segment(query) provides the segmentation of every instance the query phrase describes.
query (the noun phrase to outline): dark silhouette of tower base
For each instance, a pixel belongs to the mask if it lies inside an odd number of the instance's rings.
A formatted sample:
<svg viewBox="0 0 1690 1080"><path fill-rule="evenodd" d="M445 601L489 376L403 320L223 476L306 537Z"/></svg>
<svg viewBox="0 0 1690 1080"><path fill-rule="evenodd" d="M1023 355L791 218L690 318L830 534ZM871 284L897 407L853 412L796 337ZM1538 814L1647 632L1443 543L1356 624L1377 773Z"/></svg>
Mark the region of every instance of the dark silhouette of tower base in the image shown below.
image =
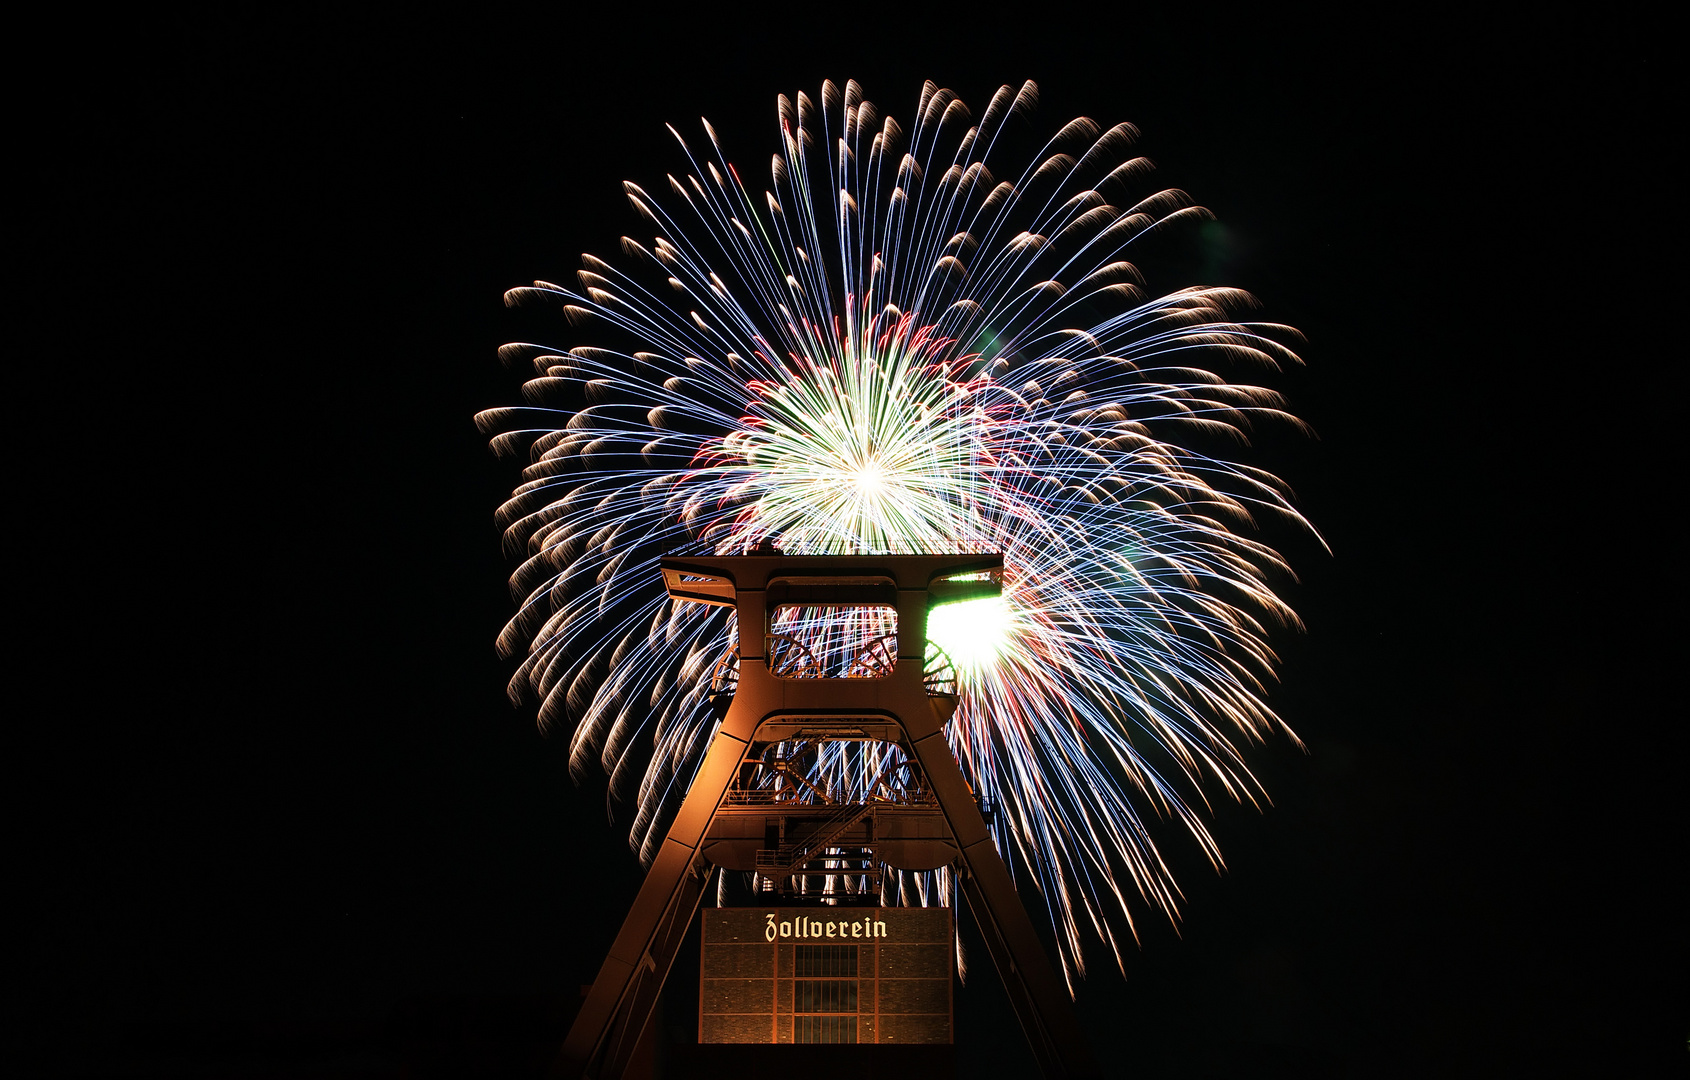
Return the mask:
<svg viewBox="0 0 1690 1080"><path fill-rule="evenodd" d="M727 713L564 1044L556 1070L567 1077L620 1078L629 1064L714 868L755 871L770 888L797 889L820 857L854 845L868 855L856 874L869 876L868 861L916 871L954 864L964 894L1043 1073L1049 1078L1094 1076L1098 1071L1073 1013L1068 995L1049 962L943 732L956 706L953 676L928 659L927 615L938 604L999 594L1000 555L798 556L761 555L664 558L661 569L672 598L736 608L738 619L737 686L730 666L718 671L717 687ZM797 824L780 837L764 832L770 808L736 796L748 769L769 769L769 748L812 740L876 740L898 745L914 766L913 795L877 814L869 803L790 806ZM896 611L895 652L887 635L838 666L823 665L802 643L770 631L781 608L807 610L874 608Z"/></svg>

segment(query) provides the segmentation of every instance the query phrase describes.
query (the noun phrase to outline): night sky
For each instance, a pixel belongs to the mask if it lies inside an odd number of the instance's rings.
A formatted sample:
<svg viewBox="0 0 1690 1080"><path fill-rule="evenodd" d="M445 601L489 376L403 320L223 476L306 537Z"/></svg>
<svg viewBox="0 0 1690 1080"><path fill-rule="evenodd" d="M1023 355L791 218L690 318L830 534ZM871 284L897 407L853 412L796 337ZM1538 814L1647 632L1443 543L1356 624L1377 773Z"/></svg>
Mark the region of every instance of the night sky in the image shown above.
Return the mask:
<svg viewBox="0 0 1690 1080"><path fill-rule="evenodd" d="M1144 910L1124 981L1097 949L1076 1008L1117 1076L1682 1075L1687 1029L1680 714L1665 691L1683 635L1669 629L1684 586L1667 447L1684 348L1657 328L1675 318L1682 211L1661 180L1666 61L1647 28L1379 19L1369 26L1098 14L1087 21L881 15L830 7L824 19L667 24L645 9L598 28L570 19L163 22L113 32L98 54L64 55L62 86L27 109L25 178L44 210L21 226L40 276L23 287L44 390L29 393L28 517L13 524L32 639L13 674L23 726L14 978L43 1068L77 1075L514 1075L559 1041L579 984L590 982L641 878L601 776L570 782L564 741L537 734L532 707L512 708L492 639L512 610L492 512L517 479L473 430L475 411L519 400L496 346L547 329L502 305L503 290L535 279L571 282L583 251L615 259L619 235L644 229L619 190L684 165L663 127L709 117L749 183L776 149L775 96L855 77L884 112L906 120L928 78L980 109L1000 83L1038 80L1044 131L1080 114L1138 125L1158 183L1188 190L1221 224L1142 263L1153 286L1236 284L1307 336L1306 367L1274 380L1319 439L1266 438L1249 460L1285 477L1333 550L1275 535L1302 578L1288 592L1308 631L1276 637L1286 664L1270 701L1309 746L1270 742L1249 757L1276 803L1267 813L1217 806L1224 876L1165 833L1188 903L1179 933ZM982 948L958 1006L959 1073L1013 1076L1033 1066ZM558 324L548 340L572 346L592 336ZM689 1028L684 990L663 1022Z"/></svg>

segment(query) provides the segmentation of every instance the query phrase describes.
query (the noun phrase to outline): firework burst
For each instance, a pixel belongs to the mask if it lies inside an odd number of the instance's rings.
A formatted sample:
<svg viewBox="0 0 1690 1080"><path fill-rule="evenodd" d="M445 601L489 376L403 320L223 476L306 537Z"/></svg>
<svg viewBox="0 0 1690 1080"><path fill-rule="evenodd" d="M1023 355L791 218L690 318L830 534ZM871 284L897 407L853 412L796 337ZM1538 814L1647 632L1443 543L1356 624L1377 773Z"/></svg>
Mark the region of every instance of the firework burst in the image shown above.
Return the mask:
<svg viewBox="0 0 1690 1080"><path fill-rule="evenodd" d="M510 304L557 304L573 323L594 316L624 348L507 345L506 360L533 366L526 407L490 410L477 418L500 453L527 453L522 483L499 512L509 549L524 559L511 584L521 607L498 641L506 654L525 654L510 691L539 701L541 725L568 730L577 774L602 764L618 793L637 787L631 842L649 858L714 733L709 672L736 634L730 611L670 601L656 559L678 548L742 554L768 542L795 554L1003 551L1003 597L935 611L930 635L954 660L962 700L947 734L971 785L1000 808L994 826L1001 852L1043 892L1069 976L1081 972L1087 925L1121 958L1121 934L1141 901L1176 918L1179 894L1145 822L1175 820L1219 867L1220 855L1198 812L1208 790L1255 802L1261 795L1238 746L1285 728L1262 699L1276 660L1265 641L1270 626L1296 623L1268 579L1288 571L1278 554L1249 535L1264 513L1307 527L1274 476L1216 455L1263 421L1297 425L1271 390L1227 380L1210 369L1294 364L1289 328L1236 320L1251 298L1236 290L1203 286L1152 298L1128 255L1145 236L1206 213L1177 191L1138 191L1150 164L1130 155L1135 129L1075 119L1004 180L990 166L1009 120L1035 104L1034 84L1000 90L976 120L952 93L927 84L910 129L880 115L855 83L824 84L820 100L779 98L781 147L761 198L744 185L706 122L706 154L679 140L689 165L662 200L629 182L627 198L657 232L651 241L624 239L625 269L586 255L576 290L542 282L508 293ZM834 787L881 763L821 755L811 779Z"/></svg>

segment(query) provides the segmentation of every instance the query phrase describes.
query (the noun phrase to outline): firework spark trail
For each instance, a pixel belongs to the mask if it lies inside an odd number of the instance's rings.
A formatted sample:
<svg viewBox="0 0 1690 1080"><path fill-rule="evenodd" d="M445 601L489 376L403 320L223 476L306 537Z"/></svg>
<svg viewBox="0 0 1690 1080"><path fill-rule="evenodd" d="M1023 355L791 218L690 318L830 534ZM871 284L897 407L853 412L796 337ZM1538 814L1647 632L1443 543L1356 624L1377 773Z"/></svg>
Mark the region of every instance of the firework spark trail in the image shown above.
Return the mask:
<svg viewBox="0 0 1690 1080"><path fill-rule="evenodd" d="M1233 319L1252 299L1235 289L1201 286L1150 299L1126 253L1142 237L1204 212L1177 190L1130 196L1150 164L1127 154L1137 131L1077 119L1060 130L1011 181L995 179L987 162L1009 120L1037 102L1034 84L1000 89L976 124L952 93L927 84L910 131L880 115L854 82L778 102L782 143L761 201L749 194L707 122L708 155L699 155L672 129L691 170L668 180L677 214L633 182L627 198L658 231L650 244L623 238L629 270L584 255L579 291L539 281L506 299L559 305L572 323L595 316L635 348L505 346L506 362L533 364L524 407L490 410L477 418L499 453L528 455L521 484L498 513L509 550L524 559L510 583L521 608L498 640L505 654L527 653L511 682L512 696L539 700L541 725L570 731L572 770L605 767L618 794L638 784L631 842L649 859L714 733L709 672L736 634L731 612L668 600L656 559L679 546L736 554L771 540L791 554L1002 550L1006 569L990 654L956 669L962 702L947 732L970 783L1002 808L993 825L1001 851L1044 892L1069 978L1083 971L1083 928L1098 934L1121 963L1119 921L1132 930L1133 894L1174 919L1180 895L1144 818L1175 820L1218 867L1221 855L1195 808L1215 786L1236 801L1263 798L1235 742L1288 731L1261 698L1276 661L1265 640L1271 626L1297 622L1267 580L1290 571L1275 551L1243 534L1265 513L1308 529L1275 476L1198 451L1192 443L1243 445L1254 423L1298 424L1270 389L1226 381L1211 366L1295 364L1290 328ZM817 755L810 780L859 792L897 757L861 750ZM897 896L950 897L956 884L945 873L893 885Z"/></svg>

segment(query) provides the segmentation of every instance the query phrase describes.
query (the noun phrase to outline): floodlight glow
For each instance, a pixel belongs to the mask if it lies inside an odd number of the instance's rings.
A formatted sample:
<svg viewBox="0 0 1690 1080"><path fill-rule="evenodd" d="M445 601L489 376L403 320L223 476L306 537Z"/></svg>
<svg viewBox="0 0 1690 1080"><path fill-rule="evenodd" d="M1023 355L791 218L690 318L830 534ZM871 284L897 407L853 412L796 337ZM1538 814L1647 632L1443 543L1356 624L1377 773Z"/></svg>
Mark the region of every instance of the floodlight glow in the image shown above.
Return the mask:
<svg viewBox="0 0 1690 1080"><path fill-rule="evenodd" d="M1003 597L987 597L941 605L931 610L928 620L928 637L942 648L958 668L970 672L979 672L994 665L1008 641L1014 619Z"/></svg>

